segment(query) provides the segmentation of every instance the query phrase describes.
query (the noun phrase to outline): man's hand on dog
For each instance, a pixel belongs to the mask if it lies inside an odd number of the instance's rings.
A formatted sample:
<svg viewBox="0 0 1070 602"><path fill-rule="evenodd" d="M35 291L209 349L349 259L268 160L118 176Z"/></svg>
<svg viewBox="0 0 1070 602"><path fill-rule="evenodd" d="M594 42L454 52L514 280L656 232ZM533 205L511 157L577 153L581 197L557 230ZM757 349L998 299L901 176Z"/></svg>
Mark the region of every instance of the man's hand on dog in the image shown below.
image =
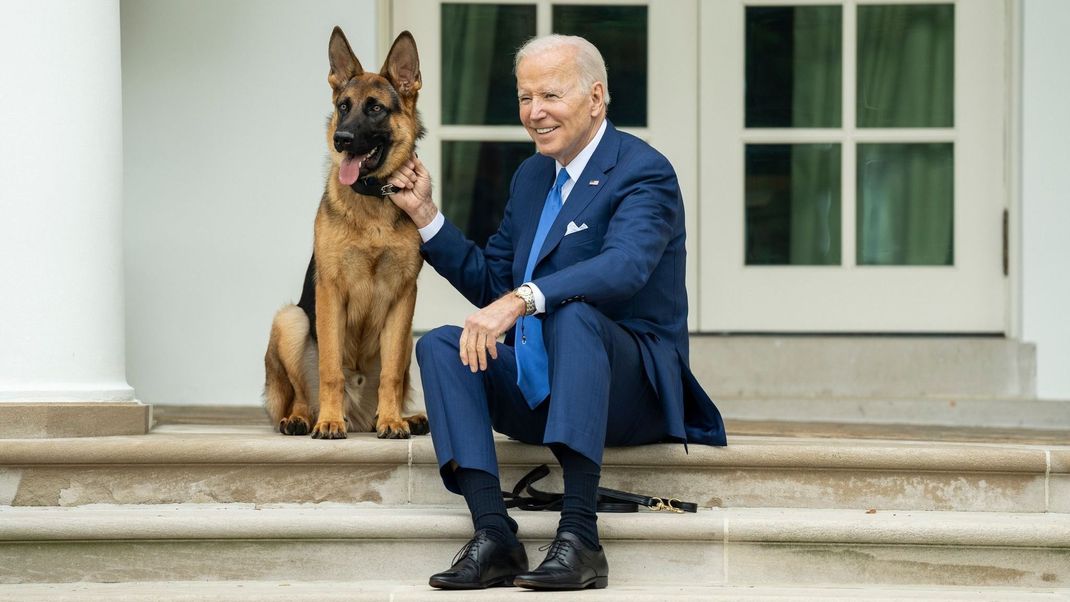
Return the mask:
<svg viewBox="0 0 1070 602"><path fill-rule="evenodd" d="M388 177L387 182L395 187L398 191L389 196L393 203L410 216L417 228L422 228L430 224L437 214L438 210L431 198L431 179L426 168L418 158L414 156Z"/></svg>
<svg viewBox="0 0 1070 602"><path fill-rule="evenodd" d="M525 305L522 299L512 294L507 294L467 318L459 342L460 357L462 364L469 367L472 372L485 371L488 363L487 354L493 359L497 359L496 343L498 336L508 331L525 312Z"/></svg>

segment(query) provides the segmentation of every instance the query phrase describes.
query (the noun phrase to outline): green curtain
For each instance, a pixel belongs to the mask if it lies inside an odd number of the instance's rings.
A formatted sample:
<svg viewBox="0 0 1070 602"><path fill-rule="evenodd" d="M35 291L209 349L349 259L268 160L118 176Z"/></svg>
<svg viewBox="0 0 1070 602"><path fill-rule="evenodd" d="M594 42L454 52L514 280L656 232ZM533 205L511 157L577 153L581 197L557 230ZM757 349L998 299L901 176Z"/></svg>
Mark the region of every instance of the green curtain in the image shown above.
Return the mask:
<svg viewBox="0 0 1070 602"><path fill-rule="evenodd" d="M858 149L858 247L857 262L861 265L952 265L954 261L953 250L953 145L949 143L918 143L914 144L861 144Z"/></svg>
<svg viewBox="0 0 1070 602"><path fill-rule="evenodd" d="M835 265L841 263L841 223L840 144L793 145L791 159L791 209L789 263L793 265ZM792 117L794 127L811 127L816 124L839 128L842 120L842 19L839 7L807 7L794 10Z"/></svg>
<svg viewBox="0 0 1070 602"><path fill-rule="evenodd" d="M497 74L491 72L495 46L496 29L486 24L496 22L498 6L474 6L470 7L450 7L454 10L443 10L441 32L451 38L442 42L443 70L441 103L443 124L482 124L486 114L490 83ZM473 168L477 163L479 143L453 143L450 147L451 152L443 152L443 172L452 175L448 179L449 189L444 192L445 211L455 223L468 224L471 206L470 202L477 182Z"/></svg>
<svg viewBox="0 0 1070 602"><path fill-rule="evenodd" d="M859 127L954 127L954 5L919 5L859 6L858 78L857 107ZM875 265L953 265L954 204L953 199L953 149L950 143L918 144L858 145L858 176L857 263Z"/></svg>

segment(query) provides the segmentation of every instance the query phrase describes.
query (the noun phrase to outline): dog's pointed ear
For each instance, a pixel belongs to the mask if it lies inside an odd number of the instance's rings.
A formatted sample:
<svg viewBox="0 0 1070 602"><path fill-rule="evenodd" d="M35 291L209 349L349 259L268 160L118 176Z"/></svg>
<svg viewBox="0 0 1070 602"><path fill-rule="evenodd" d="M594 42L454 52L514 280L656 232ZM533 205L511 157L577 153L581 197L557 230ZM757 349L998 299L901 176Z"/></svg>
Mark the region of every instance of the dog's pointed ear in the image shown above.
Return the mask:
<svg viewBox="0 0 1070 602"><path fill-rule="evenodd" d="M414 39L409 31L403 31L398 35L389 52L380 74L387 79L402 96L410 96L419 91L422 85L418 53Z"/></svg>
<svg viewBox="0 0 1070 602"><path fill-rule="evenodd" d="M339 89L349 80L363 73L363 69L353 52L342 30L336 26L332 33L329 44L329 51L330 71L328 77L328 81L332 88Z"/></svg>

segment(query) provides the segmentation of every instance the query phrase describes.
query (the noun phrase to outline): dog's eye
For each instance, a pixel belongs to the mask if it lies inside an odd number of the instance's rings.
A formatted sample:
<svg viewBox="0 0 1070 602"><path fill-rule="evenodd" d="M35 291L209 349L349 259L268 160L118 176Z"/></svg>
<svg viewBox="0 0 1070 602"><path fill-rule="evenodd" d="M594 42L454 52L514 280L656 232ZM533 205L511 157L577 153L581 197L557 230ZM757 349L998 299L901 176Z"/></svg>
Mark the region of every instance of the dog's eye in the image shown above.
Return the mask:
<svg viewBox="0 0 1070 602"><path fill-rule="evenodd" d="M343 113L347 113L350 109L350 105L348 101L344 101L338 105L338 108L339 112Z"/></svg>
<svg viewBox="0 0 1070 602"><path fill-rule="evenodd" d="M373 112L377 113L382 111L383 107L382 106L377 104L373 104L369 109L372 113Z"/></svg>

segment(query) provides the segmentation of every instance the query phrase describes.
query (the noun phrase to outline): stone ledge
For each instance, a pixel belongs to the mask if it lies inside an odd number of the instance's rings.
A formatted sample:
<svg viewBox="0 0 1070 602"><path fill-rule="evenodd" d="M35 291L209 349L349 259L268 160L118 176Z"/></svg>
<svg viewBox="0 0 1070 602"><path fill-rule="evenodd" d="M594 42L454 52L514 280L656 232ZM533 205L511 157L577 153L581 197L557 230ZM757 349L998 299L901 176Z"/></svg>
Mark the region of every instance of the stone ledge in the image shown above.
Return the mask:
<svg viewBox="0 0 1070 602"><path fill-rule="evenodd" d="M833 423L1000 428L1023 428L1045 430L1065 430L1070 428L1070 401L1060 400L998 398L984 399L972 399L953 396L938 396L931 398L838 398L829 396L813 398L801 397L766 398L719 396L714 401L727 420L806 422L829 422Z"/></svg>
<svg viewBox="0 0 1070 602"><path fill-rule="evenodd" d="M112 582L178 580L309 581L338 579L406 581L441 570L471 533L471 521L464 508L398 508L352 505L106 506L30 510L0 508L0 583L97 581ZM706 511L691 515L637 514L600 516L600 529L612 570L613 592L637 582L676 587L683 583L699 586L748 585L812 586L849 585L1024 587L1049 589L1070 587L1070 517L1063 515L974 514L967 518L944 512L880 513L869 515L862 511L782 510ZM558 517L553 513L516 513L529 559L541 558L539 547L553 535Z"/></svg>
<svg viewBox="0 0 1070 602"><path fill-rule="evenodd" d="M1051 471L1054 473L1070 473L1070 448L1063 448L1061 449L1056 449L1051 451Z"/></svg>
<svg viewBox="0 0 1070 602"><path fill-rule="evenodd" d="M6 402L0 403L0 439L34 439L142 435L148 433L151 423L151 407L138 401L122 402Z"/></svg>
<svg viewBox="0 0 1070 602"><path fill-rule="evenodd" d="M463 508L326 504L184 504L176 505L109 505L32 508L0 507L0 542L159 540L283 539L288 540L346 539L365 540L465 540L471 535L471 518ZM1049 513L1000 513L920 511L881 511L769 508L765 509L715 509L680 515L644 511L636 514L603 514L599 516L600 535L606 541L623 540L755 543L889 544L1049 548L1070 548L1070 515ZM522 532L530 539L551 539L557 526L557 513L513 512Z"/></svg>
<svg viewBox="0 0 1070 602"><path fill-rule="evenodd" d="M233 427L194 431L159 429L146 436L51 439L0 439L0 466L69 465L75 457L78 464L390 464L437 465L430 437L418 437L408 440L379 440L372 434L351 434L347 440L326 441L277 435L267 427ZM607 449L604 463L609 466L664 467L853 469L1046 474L1049 470L1049 454L1059 461L1050 467L1053 472L1070 472L1070 447L1066 446L783 438L735 436L727 448L691 445L687 452L679 443ZM523 444L498 436L496 447L501 465L534 465L554 462L552 455L543 447Z"/></svg>

